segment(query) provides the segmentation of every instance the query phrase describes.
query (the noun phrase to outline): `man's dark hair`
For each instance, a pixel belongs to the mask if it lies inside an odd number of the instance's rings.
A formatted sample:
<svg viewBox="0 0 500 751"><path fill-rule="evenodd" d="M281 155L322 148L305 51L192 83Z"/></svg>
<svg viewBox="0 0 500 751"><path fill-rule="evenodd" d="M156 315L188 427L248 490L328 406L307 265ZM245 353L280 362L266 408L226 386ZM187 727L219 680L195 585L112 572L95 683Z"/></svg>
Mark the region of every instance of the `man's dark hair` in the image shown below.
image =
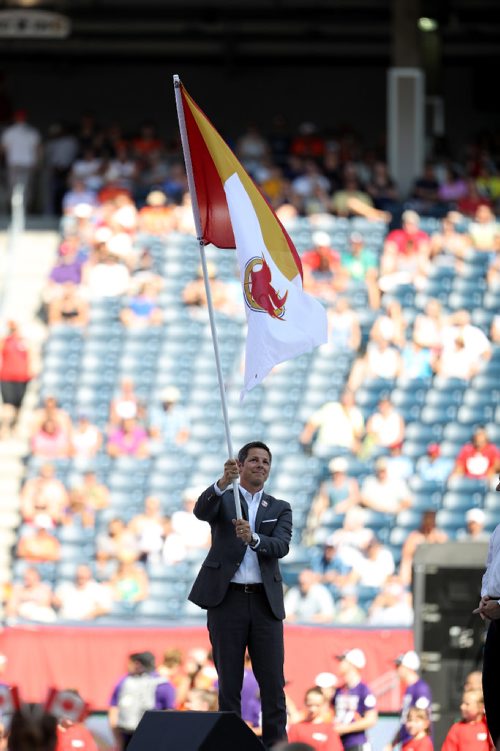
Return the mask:
<svg viewBox="0 0 500 751"><path fill-rule="evenodd" d="M268 446L264 443L260 441L254 441L246 444L239 450L238 455L238 463L243 464L248 455L249 451L253 448L257 448L265 450L268 453L270 462L272 462L272 454Z"/></svg>
<svg viewBox="0 0 500 751"><path fill-rule="evenodd" d="M153 654L148 651L143 652L135 653L130 654L129 659L134 662L139 663L143 669L149 672L153 671L155 668L155 658Z"/></svg>

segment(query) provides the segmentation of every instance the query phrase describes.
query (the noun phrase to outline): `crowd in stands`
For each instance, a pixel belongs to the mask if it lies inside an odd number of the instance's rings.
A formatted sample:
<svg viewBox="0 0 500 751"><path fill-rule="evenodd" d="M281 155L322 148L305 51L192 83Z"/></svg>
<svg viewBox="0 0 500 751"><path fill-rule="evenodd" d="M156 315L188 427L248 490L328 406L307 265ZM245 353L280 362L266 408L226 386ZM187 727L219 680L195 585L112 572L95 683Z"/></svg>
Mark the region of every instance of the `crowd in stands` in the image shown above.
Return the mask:
<svg viewBox="0 0 500 751"><path fill-rule="evenodd" d="M318 355L326 366L294 424L294 452L317 467L295 542L308 552L301 568L286 577L288 619L327 623L412 624L411 561L418 544L456 539L485 539L498 508L491 494L493 477L500 469L500 437L494 421L499 402L500 268L499 180L488 143L468 147L461 163L440 157L427 164L407 196L402 196L383 159L364 150L353 132L328 137L306 122L293 134L278 120L267 136L252 126L231 145L289 231L302 257L305 289L322 301L328 312L329 340ZM102 469L125 461L142 463L187 453L193 436L191 406L174 379L155 392L137 389L133 376L109 383L108 368L121 355L110 347L97 356L88 383L105 391L98 416L47 385L45 361L39 374L41 401L32 418L13 583L5 593L7 617L32 620L91 619L108 613L138 613L152 590L151 567L201 559L208 543L208 529L189 513L199 489L185 486L173 506L165 484L161 492L143 494L133 515L123 515ZM206 297L199 267L191 265L181 290L172 297L171 284L180 267L162 263L171 241L180 245L195 233L178 139L166 140L147 122L131 137L115 125L102 127L88 114L74 130L54 125L48 138L36 137L23 111L0 137L10 178L28 184L42 163L47 171L50 211L61 218L57 258L44 287L39 314L47 327L48 341L90 337L93 325L112 308L111 328L121 337L168 336L174 309L183 313L185 344L189 348L188 323L206 325ZM21 333L13 320L2 343L3 438L12 434L31 373ZM223 261L208 264L212 296L218 315L244 329L244 312L236 267L222 273ZM62 576L66 550L83 542L87 559ZM19 172L13 155L24 139L32 145L33 163ZM333 359L346 366L335 383ZM79 375L68 348L67 370ZM446 428L457 428L452 442ZM455 511L454 524L444 522Z"/></svg>

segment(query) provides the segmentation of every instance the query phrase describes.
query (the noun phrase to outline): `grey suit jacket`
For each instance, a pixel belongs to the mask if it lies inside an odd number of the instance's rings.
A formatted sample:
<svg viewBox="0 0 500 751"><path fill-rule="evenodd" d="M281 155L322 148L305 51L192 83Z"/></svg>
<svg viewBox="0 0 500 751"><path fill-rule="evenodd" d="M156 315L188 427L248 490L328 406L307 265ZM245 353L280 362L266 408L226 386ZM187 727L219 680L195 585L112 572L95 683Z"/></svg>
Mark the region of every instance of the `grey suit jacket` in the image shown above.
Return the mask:
<svg viewBox="0 0 500 751"><path fill-rule="evenodd" d="M234 496L232 486L219 497L215 492L214 487L210 486L199 498L194 509L195 517L210 523L212 535L211 547L189 594L189 600L203 608L215 607L221 603L227 592L229 584L242 560L246 551L246 545L236 537L232 520L236 518ZM255 531L260 535L260 543L256 550L264 587L272 612L277 619L284 619L283 588L278 559L287 555L292 533L292 512L290 504L264 493L256 514ZM248 519L248 505L240 493L242 515Z"/></svg>

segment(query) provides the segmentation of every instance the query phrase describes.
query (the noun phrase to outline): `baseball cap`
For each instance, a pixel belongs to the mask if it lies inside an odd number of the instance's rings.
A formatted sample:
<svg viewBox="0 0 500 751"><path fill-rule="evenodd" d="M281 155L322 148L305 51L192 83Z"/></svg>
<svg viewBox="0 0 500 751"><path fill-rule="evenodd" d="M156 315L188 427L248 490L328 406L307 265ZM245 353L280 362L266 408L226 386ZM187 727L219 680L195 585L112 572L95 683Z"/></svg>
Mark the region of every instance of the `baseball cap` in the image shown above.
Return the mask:
<svg viewBox="0 0 500 751"><path fill-rule="evenodd" d="M395 660L396 665L401 665L415 671L420 668L420 659L418 655L415 651L411 650L406 652L399 655Z"/></svg>
<svg viewBox="0 0 500 751"><path fill-rule="evenodd" d="M431 456L439 456L440 452L440 448L439 444L435 443L432 443L427 446L427 453Z"/></svg>
<svg viewBox="0 0 500 751"><path fill-rule="evenodd" d="M335 457L331 459L328 465L330 472L346 472L348 465L346 459L343 457Z"/></svg>
<svg viewBox="0 0 500 751"><path fill-rule="evenodd" d="M342 660L346 660L350 663L355 667L360 670L364 668L366 664L366 658L364 652L358 648L354 648L346 651L340 655L337 656L337 659Z"/></svg>
<svg viewBox="0 0 500 751"><path fill-rule="evenodd" d="M466 522L472 521L481 524L483 524L485 520L485 514L483 510L479 508L471 508L466 512L465 517Z"/></svg>
<svg viewBox="0 0 500 751"><path fill-rule="evenodd" d="M330 237L328 233L324 231L317 231L312 234L312 238L313 242L316 246L325 247L329 247L331 243Z"/></svg>
<svg viewBox="0 0 500 751"><path fill-rule="evenodd" d="M162 390L161 394L161 398L162 402L177 402L180 398L180 390L175 386L168 386Z"/></svg>
<svg viewBox="0 0 500 751"><path fill-rule="evenodd" d="M330 688L338 685L338 679L336 675L332 673L328 672L321 672L315 677L314 684L321 688Z"/></svg>

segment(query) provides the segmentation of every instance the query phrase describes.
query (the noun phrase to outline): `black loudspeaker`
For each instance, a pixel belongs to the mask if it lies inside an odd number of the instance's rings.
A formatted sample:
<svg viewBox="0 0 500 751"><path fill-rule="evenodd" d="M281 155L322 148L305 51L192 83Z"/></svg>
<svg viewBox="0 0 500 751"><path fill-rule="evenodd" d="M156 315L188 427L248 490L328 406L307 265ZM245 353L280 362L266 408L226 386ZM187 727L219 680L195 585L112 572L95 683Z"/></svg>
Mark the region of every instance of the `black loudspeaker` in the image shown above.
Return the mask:
<svg viewBox="0 0 500 751"><path fill-rule="evenodd" d="M485 632L485 626L480 617L471 613L479 602L482 577L485 567L488 543L449 542L444 544L422 545L416 549L413 564L414 634L415 648L421 659L421 677L430 685L432 692L432 713L435 748L440 748L451 724L461 718L459 709L464 681L469 672L481 669Z"/></svg>
<svg viewBox="0 0 500 751"><path fill-rule="evenodd" d="M236 751L263 751L263 745L249 727L234 712L158 711L147 711L141 720L128 746L127 751Z"/></svg>

